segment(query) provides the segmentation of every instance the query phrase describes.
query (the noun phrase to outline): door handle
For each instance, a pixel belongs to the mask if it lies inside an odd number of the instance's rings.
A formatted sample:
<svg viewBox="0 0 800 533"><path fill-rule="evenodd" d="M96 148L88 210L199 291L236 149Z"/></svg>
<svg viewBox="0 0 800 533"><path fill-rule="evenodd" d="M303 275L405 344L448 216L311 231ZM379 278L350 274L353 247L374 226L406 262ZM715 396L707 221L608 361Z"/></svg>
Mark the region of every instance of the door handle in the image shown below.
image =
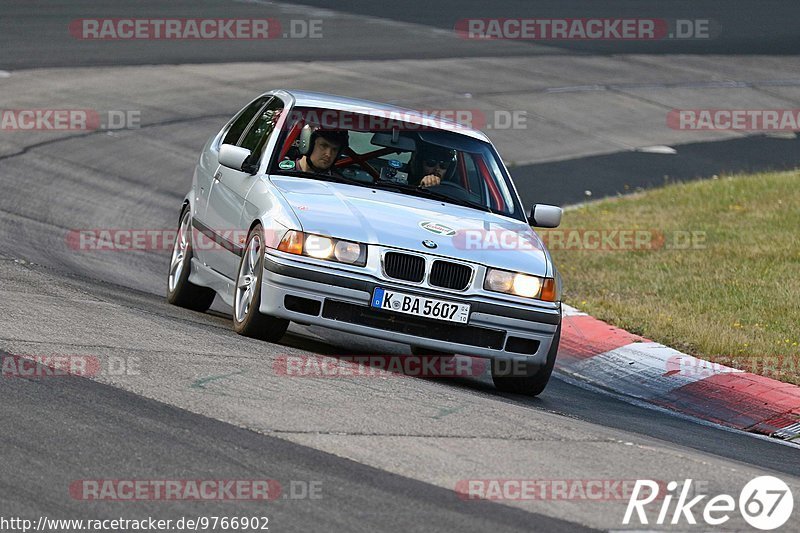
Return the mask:
<svg viewBox="0 0 800 533"><path fill-rule="evenodd" d="M214 174L213 179L214 182L219 182L221 177L221 173L219 170Z"/></svg>

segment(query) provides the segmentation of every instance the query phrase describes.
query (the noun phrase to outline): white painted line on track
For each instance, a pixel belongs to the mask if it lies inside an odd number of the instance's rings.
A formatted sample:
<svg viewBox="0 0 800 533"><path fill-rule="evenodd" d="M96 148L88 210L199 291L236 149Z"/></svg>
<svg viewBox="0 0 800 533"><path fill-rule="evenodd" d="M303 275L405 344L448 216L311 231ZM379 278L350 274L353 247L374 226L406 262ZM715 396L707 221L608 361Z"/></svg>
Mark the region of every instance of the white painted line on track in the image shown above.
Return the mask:
<svg viewBox="0 0 800 533"><path fill-rule="evenodd" d="M563 316L587 316L587 313L582 312L575 308L566 304L562 303L562 312Z"/></svg>
<svg viewBox="0 0 800 533"><path fill-rule="evenodd" d="M589 376L591 380L627 395L647 400L663 396L676 389L717 374L740 373L742 372L722 365L709 363L692 357L658 343L650 342L640 342L630 344L586 359L569 366L568 371L578 375Z"/></svg>
<svg viewBox="0 0 800 533"><path fill-rule="evenodd" d="M661 154L677 154L677 150L671 146L663 145L655 145L651 146L648 146L636 148L635 151L646 153Z"/></svg>

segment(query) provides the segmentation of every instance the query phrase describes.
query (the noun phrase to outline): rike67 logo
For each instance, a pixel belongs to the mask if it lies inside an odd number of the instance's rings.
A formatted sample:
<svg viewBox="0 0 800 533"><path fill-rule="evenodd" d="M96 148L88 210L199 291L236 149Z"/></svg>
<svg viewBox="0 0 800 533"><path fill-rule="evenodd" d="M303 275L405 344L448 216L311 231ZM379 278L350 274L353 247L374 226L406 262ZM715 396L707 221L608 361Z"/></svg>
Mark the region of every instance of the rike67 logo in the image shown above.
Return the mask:
<svg viewBox="0 0 800 533"><path fill-rule="evenodd" d="M667 494L658 494L663 485L651 480L637 480L627 506L623 521L623 525L630 525L632 519L643 525L648 525L653 518L652 513L648 518L647 505L657 501L658 514L653 523L657 525L697 524L700 517L708 526L721 526L730 520L737 509L749 526L761 530L774 530L784 525L792 515L793 507L793 495L788 485L780 479L772 476L760 476L748 482L741 491L737 500L732 495L720 494L707 499L707 494L692 495L692 479L686 479L681 486L677 481L670 481L666 486ZM677 501L672 505L677 496Z"/></svg>

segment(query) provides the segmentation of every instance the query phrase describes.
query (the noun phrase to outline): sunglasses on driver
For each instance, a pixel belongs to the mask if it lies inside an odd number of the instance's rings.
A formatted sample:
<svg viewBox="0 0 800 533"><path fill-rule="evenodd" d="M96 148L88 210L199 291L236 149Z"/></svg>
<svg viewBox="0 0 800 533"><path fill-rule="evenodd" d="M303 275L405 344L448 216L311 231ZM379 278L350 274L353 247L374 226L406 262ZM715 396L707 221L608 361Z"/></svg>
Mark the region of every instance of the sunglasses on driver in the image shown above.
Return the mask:
<svg viewBox="0 0 800 533"><path fill-rule="evenodd" d="M424 159L423 162L425 166L429 167L433 167L437 166L443 169L447 168L452 162L452 160L444 160L428 159Z"/></svg>

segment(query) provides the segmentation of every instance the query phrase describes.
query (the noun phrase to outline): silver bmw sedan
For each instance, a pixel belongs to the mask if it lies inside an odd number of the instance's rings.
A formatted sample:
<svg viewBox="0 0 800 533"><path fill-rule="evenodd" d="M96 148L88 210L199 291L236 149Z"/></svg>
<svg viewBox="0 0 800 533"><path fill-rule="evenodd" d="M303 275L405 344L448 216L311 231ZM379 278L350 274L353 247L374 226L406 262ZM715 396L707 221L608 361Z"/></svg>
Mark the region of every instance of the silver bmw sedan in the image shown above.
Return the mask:
<svg viewBox="0 0 800 533"><path fill-rule="evenodd" d="M492 359L492 378L500 390L533 395L543 392L555 364L561 328L561 279L544 244L532 227L557 227L561 220L561 208L537 203L526 213L503 161L488 138L479 131L438 116L373 102L311 92L274 90L255 98L207 141L198 159L191 187L181 206L178 233L170 261L167 296L170 303L199 311L207 310L217 295L232 308L235 332L273 342L280 340L291 321L409 344L413 353L446 357L455 354Z"/></svg>

